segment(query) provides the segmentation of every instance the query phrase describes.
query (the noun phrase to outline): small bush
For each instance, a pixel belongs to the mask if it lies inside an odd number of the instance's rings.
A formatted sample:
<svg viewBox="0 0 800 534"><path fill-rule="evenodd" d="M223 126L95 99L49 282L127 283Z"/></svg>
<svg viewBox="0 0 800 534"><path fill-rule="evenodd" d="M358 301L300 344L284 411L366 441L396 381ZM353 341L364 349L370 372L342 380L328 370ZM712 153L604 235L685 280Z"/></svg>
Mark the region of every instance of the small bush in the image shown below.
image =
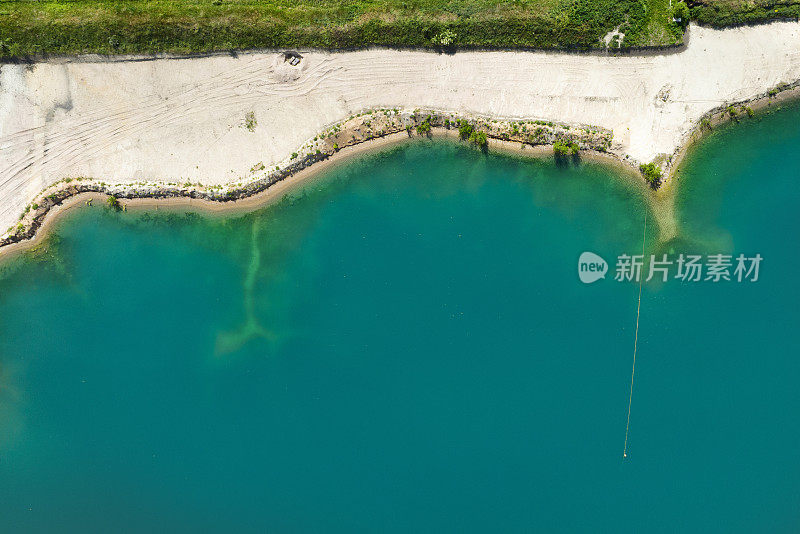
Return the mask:
<svg viewBox="0 0 800 534"><path fill-rule="evenodd" d="M463 120L459 122L459 136L463 139L468 139L472 134L474 130L473 126L467 122Z"/></svg>
<svg viewBox="0 0 800 534"><path fill-rule="evenodd" d="M253 133L257 125L257 121L253 110L245 115L245 128L249 131Z"/></svg>
<svg viewBox="0 0 800 534"><path fill-rule="evenodd" d="M432 43L445 48L449 48L454 46L456 41L457 35L452 29L446 29L437 35L432 39Z"/></svg>
<svg viewBox="0 0 800 534"><path fill-rule="evenodd" d="M108 206L113 209L119 211L122 207L119 201L116 196L112 195L108 197L107 202Z"/></svg>
<svg viewBox="0 0 800 534"><path fill-rule="evenodd" d="M689 22L691 14L689 9L686 3L682 0L681 0L672 5L672 15L675 20L679 25L680 27L685 29Z"/></svg>
<svg viewBox="0 0 800 534"><path fill-rule="evenodd" d="M556 141L553 145L554 153L557 158L563 158L572 155L577 155L579 151L579 146L575 142L568 143L561 141Z"/></svg>
<svg viewBox="0 0 800 534"><path fill-rule="evenodd" d="M421 135L428 135L431 131L431 125L430 121L431 117L429 115L425 120L416 127L417 133Z"/></svg>
<svg viewBox="0 0 800 534"><path fill-rule="evenodd" d="M488 139L486 133L482 131L473 131L469 137L469 142L473 144L482 149L487 147L488 143Z"/></svg>
<svg viewBox="0 0 800 534"><path fill-rule="evenodd" d="M565 157L569 155L570 151L568 146L564 143L560 141L556 141L553 145L554 154L558 158Z"/></svg>
<svg viewBox="0 0 800 534"><path fill-rule="evenodd" d="M662 177L662 173L660 168L652 162L645 164L641 164L639 168L643 175L646 181L655 189L660 185Z"/></svg>

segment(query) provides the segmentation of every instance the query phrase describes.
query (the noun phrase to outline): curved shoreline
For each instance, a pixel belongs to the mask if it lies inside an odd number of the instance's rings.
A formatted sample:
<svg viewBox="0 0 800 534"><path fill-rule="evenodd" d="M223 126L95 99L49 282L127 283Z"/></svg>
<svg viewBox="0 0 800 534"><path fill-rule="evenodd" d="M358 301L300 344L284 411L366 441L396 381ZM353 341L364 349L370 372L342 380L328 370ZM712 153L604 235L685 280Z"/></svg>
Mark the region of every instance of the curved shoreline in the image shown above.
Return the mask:
<svg viewBox="0 0 800 534"><path fill-rule="evenodd" d="M800 102L800 79L792 83L783 85L749 99L718 107L706 113L686 137L667 162L665 169L665 179L661 186L652 192L653 204L660 209L663 220L672 225L672 230L661 236L667 239L677 236L678 230L674 212L682 168L689 155L709 135L713 133L716 127L757 118L772 106ZM731 115L730 109L735 111L736 115Z"/></svg>
<svg viewBox="0 0 800 534"><path fill-rule="evenodd" d="M714 127L724 124L752 118L750 112L754 114L770 107L774 104L779 104L800 100L800 79L789 83L782 84L766 92L745 100L719 106L709 111L701 117L696 126L685 137L682 143L675 151L669 159L665 168L665 179L663 186L669 186L674 182L673 178L680 168L683 161L692 147L703 139L706 134L712 132ZM735 115L731 115L730 109L735 110Z"/></svg>
<svg viewBox="0 0 800 534"><path fill-rule="evenodd" d="M416 110L389 131L361 132L341 148L334 143L324 152L307 147L306 152L298 161L250 182L237 189L221 191L217 188L180 188L158 183L143 191L131 190L130 184L107 184L103 182L65 179L47 188L37 197L43 204L23 217L24 230L0 240L0 260L32 248L42 242L49 230L62 216L89 199L102 201L112 195L124 201L124 206L136 209L162 208L191 209L208 213L240 213L261 209L325 171L362 154L373 152L417 138L416 130L426 119L431 127L426 136L460 139L454 123L461 120L477 126L476 131L487 131L488 146L494 150L530 157L553 157L553 145L526 142L524 135L508 125L526 123L536 124L544 121L500 121L486 117L464 116L456 113L431 110ZM559 140L576 139L561 136L559 130L589 133L579 143L581 149L580 156L613 166L630 175L642 186L658 222L661 240L668 240L678 234L674 217L675 177L688 153L715 126L741 119L728 113L731 108L738 109L746 117L745 108L760 111L774 104L800 100L800 80L747 100L716 108L708 112L700 123L686 136L686 140L664 164L665 177L662 187L650 189L633 161L609 150L613 133L598 127L550 123L543 135ZM360 127L347 123L385 110L369 110L325 130L349 135ZM444 120L454 121L444 128Z"/></svg>
<svg viewBox="0 0 800 534"><path fill-rule="evenodd" d="M206 216L240 215L259 210L279 201L292 192L323 176L326 172L359 157L420 139L400 133L345 148L332 157L304 169L260 192L235 200L224 201L186 196L150 197L135 197L122 199L121 204L126 211L169 210L198 212ZM31 237L0 246L0 265L45 243L51 231L55 229L60 221L75 210L86 206L87 201L101 203L107 201L109 194L98 191L84 191L69 195L62 201L51 206L43 216ZM610 154L598 152L583 152L581 158L606 166L615 168L638 186L650 208L656 212L655 199L652 195L652 191L641 178L637 169ZM491 150L514 157L533 158L552 158L552 149L548 147L521 146L517 143L494 139L490 143ZM446 131L433 131L432 139L458 140L458 136ZM660 229L663 223L656 221Z"/></svg>
<svg viewBox="0 0 800 534"><path fill-rule="evenodd" d="M459 124L469 124L469 128L486 134L488 140L519 144L538 155L552 154L552 142L572 143L584 151L607 151L614 133L598 127L541 121L514 121L432 110L383 109L365 111L330 127L304 144L292 158L293 162L268 172L261 163L256 178L227 186L203 186L199 184L162 184L158 183L114 184L81 178L67 178L52 185L40 193L26 209L12 234L0 240L0 256L9 248L34 239L50 213L74 196L89 194L102 194L140 203L202 204L212 211L219 211L224 206L251 206L256 209L295 184L303 182L305 178L358 154L422 135L454 135Z"/></svg>
<svg viewBox="0 0 800 534"><path fill-rule="evenodd" d="M226 200L185 195L159 196L136 196L123 198L121 205L132 210L165 209L189 209L207 214L239 214L258 210L280 200L286 195L327 171L362 155L382 150L412 140L406 133L402 132L346 147L330 157L297 171L261 190L241 198ZM52 228L68 213L85 205L87 201L106 201L110 195L106 192L92 189L80 191L63 191L68 194L64 199L47 207L45 211L35 217L38 224L29 237L8 243L0 242L0 262L35 247L43 242Z"/></svg>

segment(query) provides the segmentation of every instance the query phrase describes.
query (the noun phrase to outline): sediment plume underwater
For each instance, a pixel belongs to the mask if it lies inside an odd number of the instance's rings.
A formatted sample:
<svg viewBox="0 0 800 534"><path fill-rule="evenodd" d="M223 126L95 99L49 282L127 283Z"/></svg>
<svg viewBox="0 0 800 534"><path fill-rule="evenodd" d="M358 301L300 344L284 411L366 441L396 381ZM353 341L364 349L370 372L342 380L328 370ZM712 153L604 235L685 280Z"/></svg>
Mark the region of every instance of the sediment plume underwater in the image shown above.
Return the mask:
<svg viewBox="0 0 800 534"><path fill-rule="evenodd" d="M800 460L797 456L800 365L790 349L798 344L800 311L785 304L800 297L795 268L800 258L784 234L796 224L798 157L797 109L717 130L696 146L662 198L610 166L587 160L567 164L477 151L454 141L416 140L342 164L256 211L206 214L178 207L116 211L99 204L74 210L31 250L0 261L0 518L14 530L197 530L358 531L527 531L791 531L795 528ZM762 254L761 278L756 282L644 282L627 456L623 459L639 286L612 276L620 254L641 254L644 229L645 254ZM611 272L591 285L579 282L577 259L586 250L607 260Z"/></svg>
<svg viewBox="0 0 800 534"><path fill-rule="evenodd" d="M270 237L262 238L262 234L268 234L270 229L264 230L271 222L269 215L257 213L245 218L251 226L251 234L249 258L244 271L242 290L243 298L244 322L233 330L221 332L217 335L215 354L219 356L234 352L253 339L260 338L269 343L277 341L277 335L260 324L255 307L255 284L260 277L270 275L260 271L262 262L262 248L267 248L266 255L271 256L275 254L276 241ZM684 247L692 241L677 236L676 222L674 216L674 195L668 194L657 196L642 188L643 195L650 204L648 209L654 213L651 223L655 226L654 230L655 238L649 244L649 250L656 252L674 252L676 243ZM280 239L289 240L281 242L282 247L290 247L294 244L288 232L281 232ZM692 243L690 249L695 250L702 250L709 247L709 243ZM556 162L561 167L579 163L579 159L569 162Z"/></svg>
<svg viewBox="0 0 800 534"><path fill-rule="evenodd" d="M244 306L246 321L239 329L231 332L220 333L217 340L215 353L220 354L230 353L238 349L246 342L256 337L261 337L270 341L271 337L269 332L259 324L255 314L254 301L254 288L261 263L261 257L259 237L261 220L254 216L252 224L251 260L248 265L243 284Z"/></svg>

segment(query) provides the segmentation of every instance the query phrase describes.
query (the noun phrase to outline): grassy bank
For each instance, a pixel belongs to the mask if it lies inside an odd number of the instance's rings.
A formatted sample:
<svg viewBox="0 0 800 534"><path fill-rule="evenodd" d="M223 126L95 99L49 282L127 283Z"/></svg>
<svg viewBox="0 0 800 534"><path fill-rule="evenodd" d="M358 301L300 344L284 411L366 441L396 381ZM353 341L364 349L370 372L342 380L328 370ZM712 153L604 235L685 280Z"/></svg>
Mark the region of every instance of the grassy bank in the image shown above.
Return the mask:
<svg viewBox="0 0 800 534"><path fill-rule="evenodd" d="M761 0L755 2L751 0L696 0L688 3L692 6L691 10L692 18L701 24L719 27L758 23L776 19L800 19L800 0Z"/></svg>
<svg viewBox="0 0 800 534"><path fill-rule="evenodd" d="M167 52L184 53L267 48L305 48L348 49L378 46L444 49L493 48L539 48L590 49L608 46L602 38L615 29L624 34L621 44L612 39L610 47L670 46L682 42L682 26L672 20L676 0L577 0L185 0L0 0L0 58L21 58L46 55L91 53L110 54ZM800 0L687 0L692 18L704 24L722 26L800 17Z"/></svg>
<svg viewBox="0 0 800 534"><path fill-rule="evenodd" d="M0 55L20 57L49 54L174 52L179 53L240 49L302 47L346 49L377 45L397 47L452 48L597 48L605 46L601 38L617 27L625 34L623 46L671 45L681 42L681 28L671 20L668 0L278 0L264 1L242 0L82 0L60 1L36 0L2 0L0 4Z"/></svg>

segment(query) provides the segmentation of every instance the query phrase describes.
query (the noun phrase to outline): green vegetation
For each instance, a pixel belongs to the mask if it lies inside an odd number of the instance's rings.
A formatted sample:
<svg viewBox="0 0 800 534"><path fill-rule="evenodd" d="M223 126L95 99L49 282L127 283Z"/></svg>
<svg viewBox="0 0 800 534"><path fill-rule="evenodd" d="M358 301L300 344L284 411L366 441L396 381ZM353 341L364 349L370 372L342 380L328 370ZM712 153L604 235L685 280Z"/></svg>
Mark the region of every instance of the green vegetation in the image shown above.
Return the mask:
<svg viewBox="0 0 800 534"><path fill-rule="evenodd" d="M42 54L100 53L105 54L169 52L184 53L263 48L300 48L351 49L371 46L412 47L451 50L458 48L555 48L585 49L606 47L603 37L617 29L625 35L621 44L614 40L611 47L668 46L682 42L682 33L690 19L717 27L800 17L800 0L678 0L486 0L56 0L0 0L0 57L23 57Z"/></svg>
<svg viewBox="0 0 800 534"><path fill-rule="evenodd" d="M553 145L554 155L558 158L564 158L571 155L577 155L579 151L579 146L573 142L569 143L562 141L556 141Z"/></svg>
<svg viewBox="0 0 800 534"><path fill-rule="evenodd" d="M465 140L469 138L473 132L474 129L472 125L467 122L468 121L461 120L458 125L459 133L460 138Z"/></svg>
<svg viewBox="0 0 800 534"><path fill-rule="evenodd" d="M21 57L39 54L101 53L108 54L162 52L182 53L261 48L298 48L353 49L374 45L439 49L466 48L604 48L603 36L617 28L625 34L622 47L677 44L682 41L682 28L670 18L669 0L220 0L0 0L0 57Z"/></svg>
<svg viewBox="0 0 800 534"><path fill-rule="evenodd" d="M643 164L639 167L646 181L655 189L660 185L662 177L662 173L660 168L652 162L651 163Z"/></svg>
<svg viewBox="0 0 800 534"><path fill-rule="evenodd" d="M245 128L249 131L253 133L257 125L257 121L255 115L255 113L251 111L245 115Z"/></svg>
<svg viewBox="0 0 800 534"><path fill-rule="evenodd" d="M117 198L116 196L112 195L108 197L107 202L108 206L113 209L118 211L122 208L121 204Z"/></svg>
<svg viewBox="0 0 800 534"><path fill-rule="evenodd" d="M426 135L430 134L431 130L431 118L429 115L425 120L416 127L417 133L420 135Z"/></svg>
<svg viewBox="0 0 800 534"><path fill-rule="evenodd" d="M569 155L569 147L563 143L558 141L553 144L554 153L556 157L565 157Z"/></svg>
<svg viewBox="0 0 800 534"><path fill-rule="evenodd" d="M696 1L690 3L695 5L691 9L691 18L701 24L720 27L755 23L778 19L800 19L800 0L705 0L701 3Z"/></svg>
<svg viewBox="0 0 800 534"><path fill-rule="evenodd" d="M480 131L472 131L469 137L469 142L473 144L482 149L486 149L488 145L488 141L486 132Z"/></svg>
<svg viewBox="0 0 800 534"><path fill-rule="evenodd" d="M686 3L682 0L675 2L672 6L671 15L681 27L685 28L688 25L691 15L690 11Z"/></svg>
<svg viewBox="0 0 800 534"><path fill-rule="evenodd" d="M456 44L457 34L451 29L446 29L432 39L433 44L440 46L445 49L454 48Z"/></svg>

